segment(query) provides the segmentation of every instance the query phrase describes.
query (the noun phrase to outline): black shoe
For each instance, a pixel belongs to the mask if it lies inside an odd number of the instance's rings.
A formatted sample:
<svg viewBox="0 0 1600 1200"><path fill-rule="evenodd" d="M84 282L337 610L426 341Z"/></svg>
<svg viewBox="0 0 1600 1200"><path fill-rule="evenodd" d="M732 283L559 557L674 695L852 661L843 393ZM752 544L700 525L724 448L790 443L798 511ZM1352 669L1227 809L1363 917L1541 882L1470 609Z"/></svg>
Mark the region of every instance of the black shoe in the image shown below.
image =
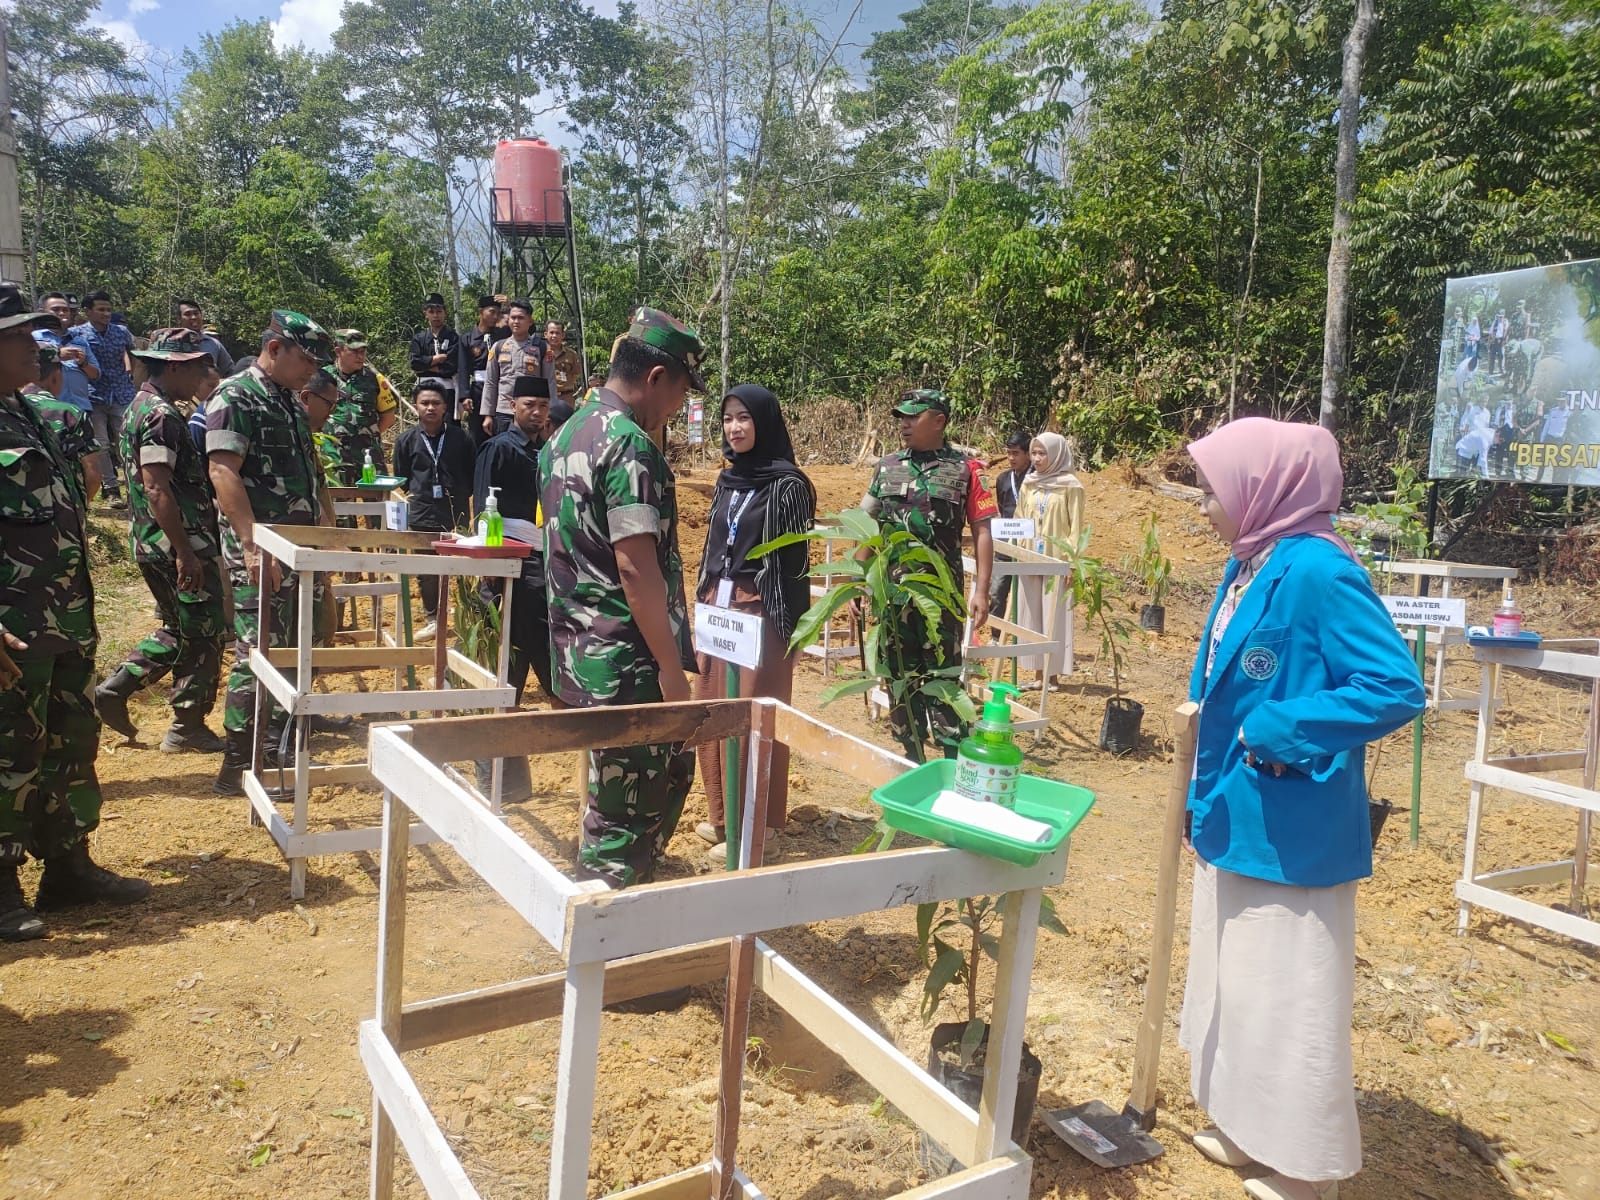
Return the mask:
<svg viewBox="0 0 1600 1200"><path fill-rule="evenodd" d="M316 714L311 717L310 727L313 732L336 733L349 731L354 722L354 717L350 715Z"/></svg>
<svg viewBox="0 0 1600 1200"><path fill-rule="evenodd" d="M69 852L47 858L35 902L35 909L44 912L93 903L127 905L143 901L151 893L151 884L147 880L120 876L95 864L90 857L86 840L80 840Z"/></svg>
<svg viewBox="0 0 1600 1200"><path fill-rule="evenodd" d="M105 493L105 502L108 508L115 510L123 510L127 508L126 502L119 493Z"/></svg>
<svg viewBox="0 0 1600 1200"><path fill-rule="evenodd" d="M142 681L128 671L127 666L121 666L115 674L97 687L95 693L95 707L103 724L130 739L137 739L137 730L128 714L128 699L140 688Z"/></svg>
<svg viewBox="0 0 1600 1200"><path fill-rule="evenodd" d="M48 931L46 925L25 902L17 875L17 866L8 863L0 866L0 942L14 943L44 938Z"/></svg>
<svg viewBox="0 0 1600 1200"><path fill-rule="evenodd" d="M243 767L225 765L221 767L213 785L213 792L218 795L229 796L245 796L246 794L242 781Z"/></svg>
<svg viewBox="0 0 1600 1200"><path fill-rule="evenodd" d="M187 752L218 753L224 752L228 746L226 740L209 729L201 718L186 718L180 714L175 717L159 747L161 751L171 753Z"/></svg>

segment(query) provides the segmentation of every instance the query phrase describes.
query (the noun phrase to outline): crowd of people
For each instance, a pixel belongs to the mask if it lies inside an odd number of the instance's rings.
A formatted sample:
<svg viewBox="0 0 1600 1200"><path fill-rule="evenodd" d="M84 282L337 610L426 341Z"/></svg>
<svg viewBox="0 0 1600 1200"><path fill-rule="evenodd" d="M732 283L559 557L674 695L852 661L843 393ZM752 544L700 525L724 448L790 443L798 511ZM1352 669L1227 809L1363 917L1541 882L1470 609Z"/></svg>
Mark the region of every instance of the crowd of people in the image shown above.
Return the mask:
<svg viewBox="0 0 1600 1200"><path fill-rule="evenodd" d="M162 751L222 753L216 792L238 794L246 768L293 761L285 714L268 700L259 712L249 658L266 622L272 645L292 638L299 589L255 543L258 524L334 524L327 477L351 482L382 450L399 403L392 384L368 364L361 330L327 330L300 312L274 310L254 355L231 363L193 300L176 305L182 323L136 340L97 292L78 325L72 297L52 292L36 308L15 284L0 284L0 902L0 941L44 937L43 912L84 903L134 904L151 884L104 870L88 854L102 799L94 770L102 724L133 738L128 699L170 673L173 716ZM1189 694L1204 705L1186 837L1197 858L1182 1043L1193 1055L1192 1091L1218 1124L1194 1135L1201 1152L1228 1166L1267 1165L1276 1173L1245 1183L1258 1200L1328 1198L1361 1165L1349 1038L1353 998L1355 883L1372 868L1361 748L1416 716L1424 698L1415 667L1353 553L1332 528L1343 484L1335 442L1323 429L1244 418L1191 445L1205 514L1232 554L1197 653ZM508 533L534 547L514 588L511 668L520 701L530 670L555 706L583 708L719 697L725 673L692 646L675 483L661 431L703 381L704 346L694 331L659 309L640 307L581 400L583 364L556 321L535 336L528 302L483 297L477 328L459 337L434 293L410 349L416 424L396 440L393 457L415 529L462 530L494 492ZM975 633L1009 596L994 578L993 517L1023 517L1040 549L1078 543L1086 509L1069 441L1051 432L1013 434L993 492L978 461L949 443L950 400L942 391L914 388L894 402L902 447L877 463L860 507L911 532L945 560L968 605L926 632L906 672L960 661L965 621ZM791 698L795 660L789 639L811 601L805 545L765 546L814 527L818 494L797 461L779 398L765 387L739 384L721 395L722 453L694 599L762 616L766 641L760 666L740 679L740 695ZM650 880L679 824L697 767L692 750L666 744L593 750L575 876L621 887ZM127 508L130 546L159 613L159 625L97 686L97 629L85 517L96 485ZM953 705L922 696L890 711L897 738L953 756L968 727ZM711 844L725 838L720 763L709 753L700 762L711 817L694 831ZM785 826L787 765L776 749L760 828L772 835ZM1037 579L1021 581L1014 603L1024 624L1046 619ZM229 630L234 642L220 738L210 727ZM17 871L29 854L45 864L31 905ZM975 575L967 590L961 543L970 532ZM1062 664L1041 656L1033 665L1046 684Z"/></svg>

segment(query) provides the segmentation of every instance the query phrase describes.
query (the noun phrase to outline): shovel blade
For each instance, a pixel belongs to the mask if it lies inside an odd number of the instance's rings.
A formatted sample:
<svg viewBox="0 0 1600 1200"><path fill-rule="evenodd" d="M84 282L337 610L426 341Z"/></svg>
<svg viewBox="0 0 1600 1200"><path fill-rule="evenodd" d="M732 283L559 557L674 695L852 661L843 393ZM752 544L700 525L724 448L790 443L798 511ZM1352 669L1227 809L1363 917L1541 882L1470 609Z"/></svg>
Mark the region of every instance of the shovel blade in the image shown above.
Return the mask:
<svg viewBox="0 0 1600 1200"><path fill-rule="evenodd" d="M1151 1160L1165 1152L1161 1143L1140 1128L1135 1120L1111 1109L1102 1102L1097 1100L1069 1108L1040 1112L1043 1121L1073 1150L1098 1165L1109 1168L1120 1168Z"/></svg>

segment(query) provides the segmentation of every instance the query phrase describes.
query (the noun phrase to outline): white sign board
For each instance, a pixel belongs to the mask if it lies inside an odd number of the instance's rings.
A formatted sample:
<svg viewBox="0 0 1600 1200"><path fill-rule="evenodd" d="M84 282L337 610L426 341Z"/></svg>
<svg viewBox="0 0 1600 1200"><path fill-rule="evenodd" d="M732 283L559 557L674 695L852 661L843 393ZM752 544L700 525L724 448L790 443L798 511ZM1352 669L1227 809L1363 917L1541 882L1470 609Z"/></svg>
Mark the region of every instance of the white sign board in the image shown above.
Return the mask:
<svg viewBox="0 0 1600 1200"><path fill-rule="evenodd" d="M694 627L696 649L702 653L753 670L760 665L763 630L763 618L738 611L699 603L695 608Z"/></svg>
<svg viewBox="0 0 1600 1200"><path fill-rule="evenodd" d="M1014 518L995 518L990 521L992 537L1002 540L1032 540L1035 536L1035 523L1032 519Z"/></svg>
<svg viewBox="0 0 1600 1200"><path fill-rule="evenodd" d="M407 502L402 500L389 500L384 502L384 510L385 528L392 531L406 531L408 527L408 509Z"/></svg>
<svg viewBox="0 0 1600 1200"><path fill-rule="evenodd" d="M701 445L704 441L704 401L696 399L689 401L687 415L687 444L692 445Z"/></svg>
<svg viewBox="0 0 1600 1200"><path fill-rule="evenodd" d="M1381 598L1393 621L1398 625L1423 626L1442 628L1466 628L1466 601L1462 598L1444 598L1386 595Z"/></svg>

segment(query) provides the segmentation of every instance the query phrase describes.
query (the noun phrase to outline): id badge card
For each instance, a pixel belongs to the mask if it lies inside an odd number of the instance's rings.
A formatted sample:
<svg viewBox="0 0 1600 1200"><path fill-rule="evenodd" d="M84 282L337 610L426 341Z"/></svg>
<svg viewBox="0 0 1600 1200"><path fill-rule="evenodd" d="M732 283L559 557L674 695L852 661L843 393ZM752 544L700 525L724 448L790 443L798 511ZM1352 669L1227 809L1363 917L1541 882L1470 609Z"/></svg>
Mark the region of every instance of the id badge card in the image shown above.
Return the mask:
<svg viewBox="0 0 1600 1200"><path fill-rule="evenodd" d="M721 608L728 608L732 602L733 580L724 577L718 583L715 600L715 606Z"/></svg>
<svg viewBox="0 0 1600 1200"><path fill-rule="evenodd" d="M486 381L487 374L486 370L477 370L472 373L472 381L481 385Z"/></svg>
<svg viewBox="0 0 1600 1200"><path fill-rule="evenodd" d="M433 499L438 500L444 498L444 490L441 485L435 484L431 490Z"/></svg>

